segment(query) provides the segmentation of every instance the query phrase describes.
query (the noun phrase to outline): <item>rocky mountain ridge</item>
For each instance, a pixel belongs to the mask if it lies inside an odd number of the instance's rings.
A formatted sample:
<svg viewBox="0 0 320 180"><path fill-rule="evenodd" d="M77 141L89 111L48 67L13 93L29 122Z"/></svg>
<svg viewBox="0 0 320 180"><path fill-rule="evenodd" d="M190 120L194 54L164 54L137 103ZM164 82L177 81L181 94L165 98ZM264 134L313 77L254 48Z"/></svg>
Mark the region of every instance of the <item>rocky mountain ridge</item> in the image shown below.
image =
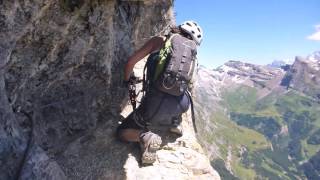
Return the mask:
<svg viewBox="0 0 320 180"><path fill-rule="evenodd" d="M196 86L195 101L201 134L199 138L211 157L213 166L219 173L223 179L261 179L265 178L274 179L302 179L306 178L315 179L320 178L317 174L320 170L317 162L319 158L320 146L319 136L320 128L320 106L317 94L320 90L318 79L320 78L318 67L319 63L317 52L305 58L297 57L292 65L288 64L278 67L274 67L250 64L237 61L230 61L215 69L211 70L201 67L198 72L199 76Z"/></svg>
<svg viewBox="0 0 320 180"><path fill-rule="evenodd" d="M318 91L320 87L320 59L319 52L316 52L306 58L298 57L297 56L294 62L286 76L288 82L287 83L288 87L292 88L314 97L320 100L320 92Z"/></svg>
<svg viewBox="0 0 320 180"><path fill-rule="evenodd" d="M320 51L316 51L310 55L306 57L307 61L318 62L320 61Z"/></svg>
<svg viewBox="0 0 320 180"><path fill-rule="evenodd" d="M261 98L267 95L275 88L279 88L278 86L286 73L287 72L280 68L274 68L266 66L250 64L251 63L245 63L238 61L229 61L223 65L213 70L209 70L204 67L200 67L198 76L199 82L205 82L207 83L202 83L198 85L199 88L210 89L214 88L215 94L211 96L219 97L219 90L223 90L224 88L228 88L233 86L242 85L246 85L250 87L255 87L261 90ZM213 88L209 88L210 85Z"/></svg>

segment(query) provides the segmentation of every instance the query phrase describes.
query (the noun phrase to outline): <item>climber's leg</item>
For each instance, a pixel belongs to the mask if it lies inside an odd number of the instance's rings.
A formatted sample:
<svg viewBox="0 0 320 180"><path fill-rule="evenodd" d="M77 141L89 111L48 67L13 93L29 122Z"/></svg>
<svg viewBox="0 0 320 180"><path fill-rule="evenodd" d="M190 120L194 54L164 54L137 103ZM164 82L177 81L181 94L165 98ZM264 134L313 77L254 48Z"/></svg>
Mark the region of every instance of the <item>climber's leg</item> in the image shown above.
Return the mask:
<svg viewBox="0 0 320 180"><path fill-rule="evenodd" d="M145 125L144 125L135 119L139 116L137 116L136 112L134 112L129 115L117 129L117 135L119 139L124 141L131 142L139 142L141 149L142 154L141 156L141 160L142 164L151 164L155 162L156 160L156 151L160 148L162 141L160 136L150 131L146 130Z"/></svg>
<svg viewBox="0 0 320 180"><path fill-rule="evenodd" d="M140 138L139 138L141 133L143 133L143 131L142 130L134 129L121 129L120 131L119 129L117 135L120 140L130 142L140 142Z"/></svg>
<svg viewBox="0 0 320 180"><path fill-rule="evenodd" d="M145 126L146 126L144 122L138 119L137 121L137 117L141 119L141 117L137 111L137 110L133 112L118 126L116 134L118 138L123 141L132 142L139 142L140 140L140 134L147 131ZM140 122L142 123L139 123Z"/></svg>

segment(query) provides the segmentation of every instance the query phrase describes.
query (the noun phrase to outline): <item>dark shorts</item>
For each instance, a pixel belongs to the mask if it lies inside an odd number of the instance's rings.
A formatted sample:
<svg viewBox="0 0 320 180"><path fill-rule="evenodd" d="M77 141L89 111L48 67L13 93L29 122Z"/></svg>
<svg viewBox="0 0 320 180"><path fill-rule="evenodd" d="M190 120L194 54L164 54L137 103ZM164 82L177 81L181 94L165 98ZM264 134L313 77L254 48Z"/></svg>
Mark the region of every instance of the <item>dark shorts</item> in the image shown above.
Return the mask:
<svg viewBox="0 0 320 180"><path fill-rule="evenodd" d="M167 126L167 127L172 125L172 120L179 117L183 113L187 111L190 105L190 99L186 93L178 97L167 94L162 92L155 89L152 89L145 97L142 102L140 106L126 118L118 128L117 131L118 132L123 129L136 129L143 130L147 127L148 129L154 127Z"/></svg>

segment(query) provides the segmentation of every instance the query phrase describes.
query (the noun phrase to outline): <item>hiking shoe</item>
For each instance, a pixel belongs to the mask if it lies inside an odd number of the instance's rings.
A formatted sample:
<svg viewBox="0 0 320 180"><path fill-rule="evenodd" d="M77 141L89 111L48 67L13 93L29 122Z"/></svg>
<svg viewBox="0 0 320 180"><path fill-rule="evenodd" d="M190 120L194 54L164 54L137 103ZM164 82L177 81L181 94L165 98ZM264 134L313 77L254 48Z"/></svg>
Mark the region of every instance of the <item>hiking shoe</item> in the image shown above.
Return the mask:
<svg viewBox="0 0 320 180"><path fill-rule="evenodd" d="M169 131L178 135L181 136L183 135L183 130L181 125L179 125L177 126L171 127L169 130Z"/></svg>
<svg viewBox="0 0 320 180"><path fill-rule="evenodd" d="M161 145L162 141L160 136L149 131L149 132L142 133L140 136L140 145L142 153L142 157L141 158L142 164L151 164L155 162L156 160L156 151L159 150Z"/></svg>
<svg viewBox="0 0 320 180"><path fill-rule="evenodd" d="M183 135L183 130L181 125L182 117L180 116L178 117L174 117L172 120L172 127L168 130L171 132L181 136Z"/></svg>

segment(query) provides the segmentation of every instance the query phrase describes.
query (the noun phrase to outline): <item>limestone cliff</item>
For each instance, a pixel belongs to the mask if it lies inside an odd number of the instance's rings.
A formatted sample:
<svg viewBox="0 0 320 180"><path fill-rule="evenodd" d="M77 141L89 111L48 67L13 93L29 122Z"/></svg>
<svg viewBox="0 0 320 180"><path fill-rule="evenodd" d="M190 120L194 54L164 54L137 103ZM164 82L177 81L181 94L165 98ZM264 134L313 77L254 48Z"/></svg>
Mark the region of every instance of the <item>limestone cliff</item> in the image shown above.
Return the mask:
<svg viewBox="0 0 320 180"><path fill-rule="evenodd" d="M162 149L158 154L158 160L154 167L139 167L137 161L133 157L138 157L137 146L118 142L113 136L120 117L119 113L127 101L127 89L122 85L123 67L127 57L151 36L161 33L172 21L172 0L150 0L146 1L126 0L61 0L57 1L43 0L30 1L4 0L0 2L0 179L123 179L127 178L140 179L151 177L163 178L176 176L185 179L200 177L210 177L210 174L216 175L210 166L197 163L198 159L204 159L200 163L207 161L203 153L197 153L186 145L173 147L180 149L179 151ZM162 167L176 164L177 169ZM170 162L173 157L174 163Z"/></svg>
<svg viewBox="0 0 320 180"><path fill-rule="evenodd" d="M320 87L320 59L315 53L314 56L311 56L307 58L297 57L296 58L293 64L290 69L286 75L287 86L293 89L295 89L313 97L314 97L318 100L320 100L320 95L319 91Z"/></svg>

